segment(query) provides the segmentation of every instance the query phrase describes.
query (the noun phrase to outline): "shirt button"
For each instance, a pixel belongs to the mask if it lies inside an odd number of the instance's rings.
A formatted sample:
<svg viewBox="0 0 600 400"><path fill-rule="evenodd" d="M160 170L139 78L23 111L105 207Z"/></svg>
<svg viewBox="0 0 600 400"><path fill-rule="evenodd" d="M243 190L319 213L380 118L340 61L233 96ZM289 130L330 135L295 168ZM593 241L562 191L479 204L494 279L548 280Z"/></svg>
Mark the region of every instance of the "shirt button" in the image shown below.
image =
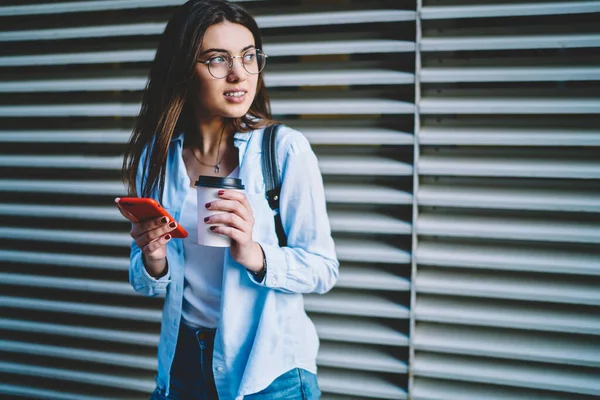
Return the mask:
<svg viewBox="0 0 600 400"><path fill-rule="evenodd" d="M224 368L220 366L216 368L216 371L220 373L224 372Z"/></svg>

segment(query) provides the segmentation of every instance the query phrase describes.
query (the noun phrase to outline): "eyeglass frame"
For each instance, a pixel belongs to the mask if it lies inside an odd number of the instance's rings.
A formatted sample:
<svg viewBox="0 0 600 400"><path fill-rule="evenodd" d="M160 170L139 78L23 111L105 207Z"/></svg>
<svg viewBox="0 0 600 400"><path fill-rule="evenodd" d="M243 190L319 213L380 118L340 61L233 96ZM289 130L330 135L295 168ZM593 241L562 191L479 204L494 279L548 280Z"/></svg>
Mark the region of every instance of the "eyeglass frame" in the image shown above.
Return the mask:
<svg viewBox="0 0 600 400"><path fill-rule="evenodd" d="M231 59L228 66L228 70L227 74L222 77L217 77L211 72L210 65L210 61L214 58L219 56L213 56L208 59L203 61L198 59L196 62L206 65L211 76L212 76L216 79L223 79L227 77L232 72L234 59L239 58L243 58L247 52L252 51L260 51L265 59L265 64L259 72L255 73L248 71L242 60L241 65L245 72L251 75L257 75L261 73L266 65L266 60L269 56L261 49L251 48L246 50L240 55L236 56L232 56L231 54L227 53L225 54Z"/></svg>

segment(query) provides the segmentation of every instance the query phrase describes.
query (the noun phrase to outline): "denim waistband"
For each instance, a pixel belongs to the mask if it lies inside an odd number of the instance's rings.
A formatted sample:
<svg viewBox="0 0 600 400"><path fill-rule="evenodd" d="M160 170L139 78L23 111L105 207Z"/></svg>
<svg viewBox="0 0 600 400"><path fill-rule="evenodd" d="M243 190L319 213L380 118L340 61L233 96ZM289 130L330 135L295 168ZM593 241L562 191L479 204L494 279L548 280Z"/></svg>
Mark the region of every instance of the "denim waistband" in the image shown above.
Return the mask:
<svg viewBox="0 0 600 400"><path fill-rule="evenodd" d="M180 326L180 335L183 335L185 337L195 337L200 340L214 341L214 338L216 333L216 329L212 328L197 327L193 327L187 324L182 320Z"/></svg>

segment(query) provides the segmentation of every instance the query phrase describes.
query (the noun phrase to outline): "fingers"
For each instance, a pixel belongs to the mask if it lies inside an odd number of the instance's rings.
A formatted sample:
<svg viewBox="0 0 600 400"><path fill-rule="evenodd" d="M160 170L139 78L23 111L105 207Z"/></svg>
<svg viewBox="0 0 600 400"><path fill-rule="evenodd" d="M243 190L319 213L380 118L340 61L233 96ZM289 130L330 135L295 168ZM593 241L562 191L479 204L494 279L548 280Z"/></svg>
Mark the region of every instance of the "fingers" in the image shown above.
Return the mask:
<svg viewBox="0 0 600 400"><path fill-rule="evenodd" d="M132 231L131 233L134 238L138 237L149 231L159 229L163 229L164 233L168 232L173 229L167 229L170 224L175 223L175 221L170 221L168 217L160 217L132 224Z"/></svg>
<svg viewBox="0 0 600 400"><path fill-rule="evenodd" d="M218 194L220 198L228 200L233 200L237 201L242 204L242 206L251 212L251 206L244 193L240 191L234 190L219 190Z"/></svg>
<svg viewBox="0 0 600 400"><path fill-rule="evenodd" d="M210 230L215 233L227 236L233 240L238 243L244 243L251 239L251 235L249 235L245 232L229 226L216 225L210 227Z"/></svg>
<svg viewBox="0 0 600 400"><path fill-rule="evenodd" d="M237 215L228 211L227 213L221 213L212 215L205 218L204 221L207 224L211 225L218 224L232 227L243 232L252 232L252 225Z"/></svg>
<svg viewBox="0 0 600 400"><path fill-rule="evenodd" d="M158 238L148 243L144 246L140 247L143 253L151 258L156 258L158 257L153 257L155 253L162 250L171 239L173 237L169 234L159 237Z"/></svg>
<svg viewBox="0 0 600 400"><path fill-rule="evenodd" d="M175 221L167 222L169 221L167 217L162 217L148 222L140 223L136 223L132 224L131 236L132 236L138 246L142 249L161 238L165 238L169 233L177 228L177 224ZM163 244L158 243L154 245L164 245L165 241ZM153 246L151 251L155 251ZM170 234L169 239L170 241Z"/></svg>
<svg viewBox="0 0 600 400"><path fill-rule="evenodd" d="M254 222L253 217L252 210L245 196L243 202L237 199L218 200L210 202L205 204L205 206L208 210L217 211L224 211L234 213L243 219L252 223ZM244 203L249 205L245 207Z"/></svg>

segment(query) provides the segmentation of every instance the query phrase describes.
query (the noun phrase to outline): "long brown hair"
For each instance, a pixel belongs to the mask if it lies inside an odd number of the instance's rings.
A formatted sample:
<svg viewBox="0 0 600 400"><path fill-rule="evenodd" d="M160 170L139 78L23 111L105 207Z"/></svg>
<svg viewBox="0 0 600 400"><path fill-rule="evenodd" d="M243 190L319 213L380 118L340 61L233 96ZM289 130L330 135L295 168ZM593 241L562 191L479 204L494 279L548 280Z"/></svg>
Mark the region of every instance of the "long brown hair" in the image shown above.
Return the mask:
<svg viewBox="0 0 600 400"><path fill-rule="evenodd" d="M222 0L189 0L179 8L169 21L162 36L150 71L147 85L143 95L141 109L125 152L122 170L122 176L131 196L138 196L136 185L136 176L139 168L143 168L143 176L140 197L151 197L156 191L161 202L165 181L165 173L168 148L174 132L182 131L192 123L193 116L188 91L194 78L194 70L203 37L209 26L226 21L242 25L249 29L254 37L256 48L262 48L262 40L257 23L242 6ZM258 78L256 95L246 116L238 118L228 119L224 122L236 131L246 132L259 127L271 120L270 102L261 72ZM142 153L147 149L142 165Z"/></svg>

